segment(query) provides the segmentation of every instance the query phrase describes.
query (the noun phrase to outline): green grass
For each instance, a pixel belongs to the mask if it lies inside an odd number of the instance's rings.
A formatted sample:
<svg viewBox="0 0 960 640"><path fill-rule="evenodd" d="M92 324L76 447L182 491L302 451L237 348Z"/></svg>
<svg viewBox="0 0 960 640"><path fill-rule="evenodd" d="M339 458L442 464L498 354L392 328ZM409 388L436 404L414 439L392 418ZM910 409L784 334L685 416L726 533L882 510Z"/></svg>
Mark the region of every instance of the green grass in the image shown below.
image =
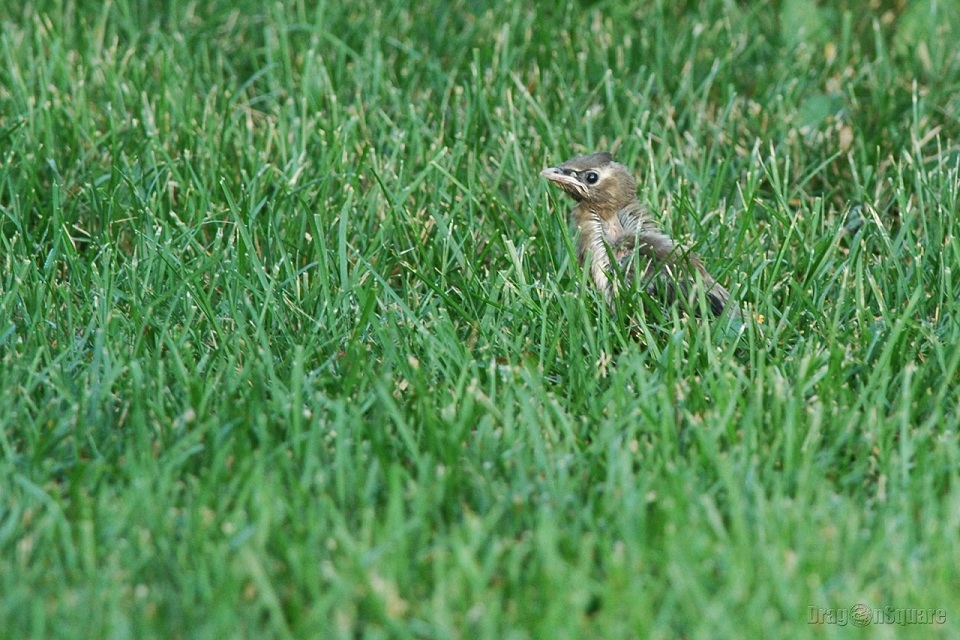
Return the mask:
<svg viewBox="0 0 960 640"><path fill-rule="evenodd" d="M960 10L951 2L726 2L395 2L42 0L0 4L0 625L8 638L527 638L960 637L960 53ZM674 235L689 242L754 315L739 338L678 317L643 323L637 340L588 286L571 256L566 202L538 176L542 167L594 149L611 149L640 176L640 197ZM850 606L944 609L942 625L810 625L809 610Z"/></svg>

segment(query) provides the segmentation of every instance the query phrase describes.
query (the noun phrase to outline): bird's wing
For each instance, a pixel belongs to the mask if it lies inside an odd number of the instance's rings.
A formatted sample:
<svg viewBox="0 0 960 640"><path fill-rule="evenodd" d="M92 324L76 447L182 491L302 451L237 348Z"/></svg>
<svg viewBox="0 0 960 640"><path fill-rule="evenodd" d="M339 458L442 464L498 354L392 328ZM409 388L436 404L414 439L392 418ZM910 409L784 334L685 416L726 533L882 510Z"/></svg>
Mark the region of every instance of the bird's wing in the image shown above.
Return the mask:
<svg viewBox="0 0 960 640"><path fill-rule="evenodd" d="M719 317L726 309L728 314L739 316L739 309L735 303L731 304L728 291L710 275L696 255L684 249L665 234L656 230L641 230L638 234L619 237L611 247L612 257L619 270L619 277L629 283L639 276L641 280L638 284L653 298L669 306L677 302L688 305L690 309L696 309L695 293L705 289L705 296L712 312Z"/></svg>

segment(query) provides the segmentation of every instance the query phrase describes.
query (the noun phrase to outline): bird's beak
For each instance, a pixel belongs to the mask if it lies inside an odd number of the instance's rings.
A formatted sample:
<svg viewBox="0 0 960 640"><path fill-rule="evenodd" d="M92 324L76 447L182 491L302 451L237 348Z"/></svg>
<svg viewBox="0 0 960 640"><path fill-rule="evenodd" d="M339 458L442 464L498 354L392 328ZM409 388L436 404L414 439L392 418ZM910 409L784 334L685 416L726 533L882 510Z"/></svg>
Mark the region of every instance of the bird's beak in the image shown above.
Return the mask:
<svg viewBox="0 0 960 640"><path fill-rule="evenodd" d="M566 177L560 169L553 167L544 169L541 173L541 177L542 176L553 182L557 182L559 178Z"/></svg>
<svg viewBox="0 0 960 640"><path fill-rule="evenodd" d="M554 167L545 169L541 172L541 175L561 188L569 194L577 198L581 198L585 196L586 188L576 175L572 175L558 168Z"/></svg>

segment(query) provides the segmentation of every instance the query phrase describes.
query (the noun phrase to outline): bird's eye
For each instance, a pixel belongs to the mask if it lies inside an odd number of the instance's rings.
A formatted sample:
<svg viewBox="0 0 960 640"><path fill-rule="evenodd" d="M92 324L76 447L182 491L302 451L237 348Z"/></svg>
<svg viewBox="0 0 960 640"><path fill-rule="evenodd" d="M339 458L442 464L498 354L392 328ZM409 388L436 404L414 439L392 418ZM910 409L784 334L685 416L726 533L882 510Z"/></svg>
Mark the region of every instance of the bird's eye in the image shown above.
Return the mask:
<svg viewBox="0 0 960 640"><path fill-rule="evenodd" d="M590 171L585 175L585 179L587 183L592 185L597 183L599 179L599 175L594 171Z"/></svg>

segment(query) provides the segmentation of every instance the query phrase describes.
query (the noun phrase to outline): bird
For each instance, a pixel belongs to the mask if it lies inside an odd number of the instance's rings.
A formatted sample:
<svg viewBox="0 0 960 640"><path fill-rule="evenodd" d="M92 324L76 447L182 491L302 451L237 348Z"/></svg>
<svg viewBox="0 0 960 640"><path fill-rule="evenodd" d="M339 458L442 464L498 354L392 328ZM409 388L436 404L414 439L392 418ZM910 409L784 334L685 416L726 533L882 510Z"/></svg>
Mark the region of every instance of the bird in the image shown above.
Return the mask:
<svg viewBox="0 0 960 640"><path fill-rule="evenodd" d="M637 198L637 182L627 167L617 162L608 151L575 157L555 167L544 169L541 175L560 188L577 203L570 215L578 231L576 258L609 305L615 304L624 289L638 288L646 293L642 308L650 310L651 302L662 312L677 304L681 314L700 316L698 298L701 292L713 316L741 320L741 309L725 288L708 272L700 258L667 235Z"/></svg>

